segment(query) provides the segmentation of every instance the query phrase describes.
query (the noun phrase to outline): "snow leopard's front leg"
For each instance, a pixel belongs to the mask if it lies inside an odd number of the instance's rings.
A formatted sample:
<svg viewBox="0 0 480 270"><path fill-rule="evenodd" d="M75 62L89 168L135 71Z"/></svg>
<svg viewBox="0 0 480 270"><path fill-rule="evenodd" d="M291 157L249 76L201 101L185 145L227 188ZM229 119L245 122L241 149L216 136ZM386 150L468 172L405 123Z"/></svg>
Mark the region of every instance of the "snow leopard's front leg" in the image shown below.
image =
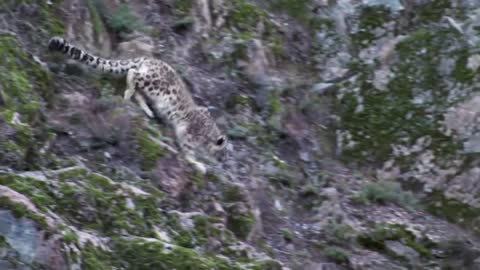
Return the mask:
<svg viewBox="0 0 480 270"><path fill-rule="evenodd" d="M186 130L188 123L187 125L183 124L177 124L179 125L175 126L178 145L179 145L181 152L187 162L188 162L199 172L204 175L207 173L207 165L197 160L195 156L195 152L193 151L193 147L191 144L191 137L188 137L190 136L186 134Z"/></svg>
<svg viewBox="0 0 480 270"><path fill-rule="evenodd" d="M203 175L205 175L207 172L207 165L197 160L196 159L192 151L186 151L188 152L184 152L185 159L191 164L193 165L195 169Z"/></svg>
<svg viewBox="0 0 480 270"><path fill-rule="evenodd" d="M130 69L127 74L126 79L126 85L127 85L126 89L124 93L124 100L129 101L135 93L135 86L133 80L134 80L135 72L133 69Z"/></svg>
<svg viewBox="0 0 480 270"><path fill-rule="evenodd" d="M134 97L137 102L145 113L146 113L149 118L154 118L155 116L153 112L152 112L150 108L147 104L145 99L141 93L136 92L134 95Z"/></svg>
<svg viewBox="0 0 480 270"><path fill-rule="evenodd" d="M148 117L153 118L154 118L154 114L149 107L145 99L142 94L135 89L134 77L136 72L136 70L132 69L128 71L127 76L127 87L124 94L124 100L130 100L133 96L139 105L142 109L147 115Z"/></svg>

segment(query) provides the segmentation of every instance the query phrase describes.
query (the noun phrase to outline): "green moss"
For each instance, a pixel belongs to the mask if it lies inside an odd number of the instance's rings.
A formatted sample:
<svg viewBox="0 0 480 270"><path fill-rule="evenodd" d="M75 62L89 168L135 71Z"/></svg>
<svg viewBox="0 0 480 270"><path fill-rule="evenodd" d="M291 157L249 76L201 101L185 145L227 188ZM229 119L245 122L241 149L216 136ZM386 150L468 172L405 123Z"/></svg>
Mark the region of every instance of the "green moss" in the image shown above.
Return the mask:
<svg viewBox="0 0 480 270"><path fill-rule="evenodd" d="M452 8L452 5L450 0L438 0L434 1L428 1L424 4L419 5L415 7L415 13L418 17L421 22L435 22L440 20L448 9Z"/></svg>
<svg viewBox="0 0 480 270"><path fill-rule="evenodd" d="M101 187L90 185L83 191L87 204L94 209L105 209L100 211L87 212L83 215L73 212L65 213L71 216L71 220L78 224L82 224L91 229L95 229L107 234L114 234L124 230L133 234L144 234L145 226L137 227L133 223L134 220L140 218L137 212L127 208L124 196L109 192L105 192ZM69 209L73 209L81 207L75 201L74 204L68 207Z"/></svg>
<svg viewBox="0 0 480 270"><path fill-rule="evenodd" d="M167 221L168 228L170 229L170 235L172 235L175 244L176 244L182 247L189 248L193 248L194 246L195 241L192 233L184 228L182 226L179 222L178 217L175 215L169 215Z"/></svg>
<svg viewBox="0 0 480 270"><path fill-rule="evenodd" d="M267 260L263 260L252 264L247 266L247 269L256 270L281 270L283 269L280 263L276 261L268 259Z"/></svg>
<svg viewBox="0 0 480 270"><path fill-rule="evenodd" d="M270 117L272 117L282 112L282 104L280 100L280 95L278 91L272 91L269 96L268 101L268 113Z"/></svg>
<svg viewBox="0 0 480 270"><path fill-rule="evenodd" d="M426 199L427 211L435 215L446 219L450 222L454 223L459 224L473 231L478 234L480 233L479 221L480 213L480 208L475 208L459 201L458 200L445 197L441 191L435 191Z"/></svg>
<svg viewBox="0 0 480 270"><path fill-rule="evenodd" d="M132 193L129 199L128 193L121 190L119 185L114 184L105 176L95 173L89 173L84 169L71 169L56 175L59 181L58 185L51 186L46 182L30 178L13 175L0 175L0 185L5 185L29 197L39 209L44 211L51 210L64 216L65 219L74 224L98 230L106 234L112 235L121 231L152 238L155 234L153 226L161 223L163 219L159 204L162 197L158 191L153 195L136 197ZM131 209L126 205L127 199L131 200L135 208Z"/></svg>
<svg viewBox="0 0 480 270"><path fill-rule="evenodd" d="M309 9L309 5L310 5L312 1L310 0L270 0L271 4L274 9L281 11L283 11L293 17L300 20L300 21L304 21L310 17L309 14L310 10Z"/></svg>
<svg viewBox="0 0 480 270"><path fill-rule="evenodd" d="M74 168L72 169L66 170L58 174L58 176L59 180L63 181L67 180L84 179L88 172L86 169L82 168Z"/></svg>
<svg viewBox="0 0 480 270"><path fill-rule="evenodd" d="M229 213L227 220L227 228L231 230L238 238L245 239L249 234L255 222L255 217L252 215L245 215L237 213Z"/></svg>
<svg viewBox="0 0 480 270"><path fill-rule="evenodd" d="M10 248L10 245L4 236L0 235L0 248Z"/></svg>
<svg viewBox="0 0 480 270"><path fill-rule="evenodd" d="M193 6L193 1L191 0L178 0L174 2L174 11L177 15L182 16L187 16L190 12Z"/></svg>
<svg viewBox="0 0 480 270"><path fill-rule="evenodd" d="M361 47L366 47L374 40L379 38L379 36L375 36L374 31L377 28L382 28L388 21L392 20L391 10L387 7L382 5L375 6L362 6L359 14L359 29L356 33L352 35L352 41L357 45Z"/></svg>
<svg viewBox="0 0 480 270"><path fill-rule="evenodd" d="M126 34L142 28L143 26L138 19L133 13L131 8L126 4L120 4L116 9L111 12L108 16L107 25L113 30L121 37Z"/></svg>
<svg viewBox="0 0 480 270"><path fill-rule="evenodd" d="M236 202L243 201L246 199L245 196L244 191L241 186L237 185L229 185L225 187L223 193L223 198L225 202Z"/></svg>
<svg viewBox="0 0 480 270"><path fill-rule="evenodd" d="M108 252L106 252L98 248L97 248L90 244L88 244L82 250L82 269L89 270L111 270L113 264L112 259L112 255Z"/></svg>
<svg viewBox="0 0 480 270"><path fill-rule="evenodd" d="M233 7L230 13L226 19L228 25L232 27L236 27L242 31L250 31L254 29L258 23L266 17L266 13L256 5L246 0L232 0Z"/></svg>
<svg viewBox="0 0 480 270"><path fill-rule="evenodd" d="M260 38L267 48L272 52L274 57L281 59L285 56L285 53L282 36L277 26L269 20L267 12L255 4L247 0L236 0L231 2L232 7L226 18L226 24L229 28L235 41L233 44L234 48L231 53L227 55L222 59L222 63L226 63L230 67L235 67L238 59L246 59L248 44L253 38ZM257 27L262 22L265 30L259 33ZM232 69L232 72L238 72L238 69ZM243 76L240 72L238 75Z"/></svg>
<svg viewBox="0 0 480 270"><path fill-rule="evenodd" d="M395 182L380 181L382 182L369 183L364 186L362 190L358 193L354 199L355 201L367 204L372 202L375 203L385 204L386 203L394 203L400 206L404 207L408 209L413 209L418 207L418 201L412 193L408 191L403 191L400 184Z"/></svg>
<svg viewBox="0 0 480 270"><path fill-rule="evenodd" d="M40 97L36 93L35 89L39 92L48 91L48 89L44 89L50 85L42 85L50 82L50 78L42 71L40 66L36 63L22 50L20 45L14 37L4 34L5 35L0 34L0 54L4 56L0 60L0 84L3 89L6 101L6 108L17 111L20 111L22 105L26 105L33 101L34 103L39 101ZM34 87L36 86L43 86L41 87Z"/></svg>
<svg viewBox="0 0 480 270"><path fill-rule="evenodd" d="M345 245L351 242L355 236L356 232L355 231L351 226L341 223L339 223L335 221L329 221L327 225L324 227L323 231L323 235L327 243L330 244L341 245Z"/></svg>
<svg viewBox="0 0 480 270"><path fill-rule="evenodd" d="M454 53L453 57L457 57L454 70L452 72L451 76L457 81L461 83L471 83L475 76L475 72L467 67L468 61L470 54L469 49L465 48Z"/></svg>
<svg viewBox="0 0 480 270"><path fill-rule="evenodd" d="M198 215L200 216L195 217L194 220L195 231L196 237L199 243L202 244L206 242L210 236L218 236L218 234L211 225L211 222L208 217Z"/></svg>
<svg viewBox="0 0 480 270"><path fill-rule="evenodd" d="M147 131L137 130L137 142L139 149L140 154L142 158L142 163L141 165L143 170L149 170L155 167L158 160L166 154L166 150L156 143L150 139L150 135Z"/></svg>
<svg viewBox="0 0 480 270"><path fill-rule="evenodd" d="M60 0L53 0L49 2L45 1L28 0L8 1L2 0L4 1L0 1L0 5L7 10L13 10L19 7L20 5L25 4L31 5L30 8L35 8L36 14L29 13L29 21L32 25L36 26L42 30L47 32L51 35L61 35L65 33L65 27L64 22L62 17L60 5L63 2Z"/></svg>
<svg viewBox="0 0 480 270"><path fill-rule="evenodd" d="M18 218L25 217L32 220L33 221L42 228L44 229L48 229L48 225L44 217L30 211L24 205L20 203L12 202L9 198L5 197L0 197L0 208L10 210L15 217Z"/></svg>
<svg viewBox="0 0 480 270"><path fill-rule="evenodd" d="M174 246L169 248L161 242L157 241L131 240L133 241L119 240L115 244L116 255L126 261L132 270L139 269L149 269L168 270L172 269L181 270L226 270L230 269L235 270L239 270L240 268L220 258L203 255L198 253L192 249Z"/></svg>
<svg viewBox="0 0 480 270"><path fill-rule="evenodd" d="M220 222L217 218L208 216L201 215L197 215L192 218L193 224L193 228L184 228L179 222L177 215L173 214L168 216L167 223L169 230L169 235L171 235L174 241L174 243L182 247L188 248L192 248L206 244L208 241L208 239L214 238L219 240L224 239L232 240L234 235L228 234L230 233L219 228L213 225Z"/></svg>
<svg viewBox="0 0 480 270"><path fill-rule="evenodd" d="M349 264L349 255L347 251L341 248L335 247L329 247L324 250L325 254L325 255L329 260L334 262L338 264Z"/></svg>
<svg viewBox="0 0 480 270"><path fill-rule="evenodd" d="M14 111L8 110L9 109L5 109L0 113L2 114L5 121L10 122L13 120L14 115Z"/></svg>
<svg viewBox="0 0 480 270"><path fill-rule="evenodd" d="M293 240L294 237L293 234L290 230L287 229L282 229L281 232L284 240L288 242L294 241Z"/></svg>
<svg viewBox="0 0 480 270"><path fill-rule="evenodd" d="M264 148L269 150L273 149L273 146L281 140L280 134L281 135L280 131L273 128L272 129L272 125L275 123L271 121L269 124L271 126L266 126L255 123L253 124L249 124L245 125L245 126L248 131L248 135L257 137L256 138L256 143Z"/></svg>
<svg viewBox="0 0 480 270"><path fill-rule="evenodd" d="M143 30L144 26L143 24L134 13L131 7L126 3L121 3L113 9L108 8L102 0L88 0L87 5L92 17L96 39L102 33L106 32L107 28L121 39L124 39L126 35L136 30Z"/></svg>
<svg viewBox="0 0 480 270"><path fill-rule="evenodd" d="M223 239L226 243L230 243L234 240L234 236L230 231L222 229L214 224L223 224L223 219L218 217L212 216L205 217L199 216L194 220L195 224L195 228L197 237L198 238L202 237L204 240L208 240L210 238Z"/></svg>
<svg viewBox="0 0 480 270"><path fill-rule="evenodd" d="M281 91L276 90L269 93L266 111L267 115L267 122L269 126L269 128L273 129L275 132L281 132L283 131L282 122L286 109L285 109L283 104L281 100Z"/></svg>
<svg viewBox="0 0 480 270"><path fill-rule="evenodd" d="M76 233L71 231L68 231L63 234L63 236L64 242L68 244L75 243L77 243L79 239L77 234Z"/></svg>
<svg viewBox="0 0 480 270"><path fill-rule="evenodd" d="M415 235L411 232L406 229L404 225L392 224L379 224L372 232L359 235L357 238L358 243L366 248L377 251L386 253L391 256L396 257L394 253L388 250L386 246L385 241L402 241L406 245L418 252L421 256L425 257L430 258L432 255L430 251L426 245L430 243L422 243L416 239Z"/></svg>
<svg viewBox="0 0 480 270"><path fill-rule="evenodd" d="M15 152L22 158L15 161L15 164L7 164L13 167L24 170L32 170L40 168L40 160L38 150L46 139L47 129L42 125L43 121L41 109L46 100L48 106L52 100L53 92L53 82L47 72L24 51L15 37L8 34L0 34L0 71L0 89L2 89L2 96L4 103L0 109L0 113L6 116L7 120L12 120L15 113L19 113L21 122L26 125L11 125L16 129L16 134L11 139L11 144L0 144L0 152L2 152L2 147L10 147L15 145Z"/></svg>
<svg viewBox="0 0 480 270"><path fill-rule="evenodd" d="M106 33L105 25L104 25L100 12L101 8L103 7L101 2L97 0L87 0L86 3L90 12L92 19L93 26L95 33L95 39L98 41L99 36L103 33Z"/></svg>
<svg viewBox="0 0 480 270"><path fill-rule="evenodd" d="M41 210L45 210L49 207L55 203L51 195L49 194L47 184L46 182L38 180L31 178L18 176L11 174L13 175L0 175L0 185L7 186L16 191L25 195L30 198L35 205Z"/></svg>
<svg viewBox="0 0 480 270"><path fill-rule="evenodd" d="M462 99L449 98L449 88L445 82L446 77L437 70L443 55L448 55L451 44L457 40L458 35L449 29L439 28L434 30L419 30L403 41L397 44L398 62L392 65L392 72L396 75L388 84L386 90L382 91L375 88L369 80L373 74L373 69L363 65L360 70L361 74L357 82L360 89L361 103L354 92L347 93L340 101L340 111L343 128L351 133L355 145L348 149L344 149L343 156L346 160L355 160L361 163L383 162L392 156L392 144L396 144L410 146L414 145L419 138L427 136L431 139L431 149L438 160L450 160L462 146L450 137L445 135L440 129L443 124L444 110ZM412 101L422 92L427 93L431 96L422 103L416 103ZM404 157L397 160L400 165L407 167L411 161L410 157ZM360 105L364 109L356 111ZM420 58L418 52L423 52Z"/></svg>
<svg viewBox="0 0 480 270"><path fill-rule="evenodd" d="M87 178L88 181L91 185L101 187L101 189L107 192L113 191L118 188L115 183L112 183L112 180L105 176L97 173L90 173Z"/></svg>
<svg viewBox="0 0 480 270"><path fill-rule="evenodd" d="M236 107L248 106L253 107L255 101L250 97L246 95L241 94L236 95L238 94L232 96L226 101L225 105L228 110L232 110Z"/></svg>
<svg viewBox="0 0 480 270"><path fill-rule="evenodd" d="M164 215L161 208L160 203L163 196L156 196L153 194L147 197L137 197L133 199L135 205L135 209L136 215L132 213L123 217L131 223L131 227L135 229L133 232L136 232L142 235L154 237L155 233L153 227L161 223L164 219Z"/></svg>

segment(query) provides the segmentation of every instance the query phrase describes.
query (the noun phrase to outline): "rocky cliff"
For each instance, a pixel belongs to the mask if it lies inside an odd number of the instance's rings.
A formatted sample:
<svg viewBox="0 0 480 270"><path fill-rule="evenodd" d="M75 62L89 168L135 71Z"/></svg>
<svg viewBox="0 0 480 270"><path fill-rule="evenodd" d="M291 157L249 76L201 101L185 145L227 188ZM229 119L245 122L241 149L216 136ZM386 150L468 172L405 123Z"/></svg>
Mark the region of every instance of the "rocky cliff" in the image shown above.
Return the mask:
<svg viewBox="0 0 480 270"><path fill-rule="evenodd" d="M480 269L480 157L480 87L480 4L474 0L267 0L131 0L0 0L0 269L178 269L324 270L337 269ZM206 175L200 175L177 153L173 131L162 119L149 120L134 102L121 100L126 79L104 76L47 51L47 40L57 34L89 51L107 58L154 57L170 63L184 78L197 103L211 108L220 127L227 131L233 148L228 160Z"/></svg>

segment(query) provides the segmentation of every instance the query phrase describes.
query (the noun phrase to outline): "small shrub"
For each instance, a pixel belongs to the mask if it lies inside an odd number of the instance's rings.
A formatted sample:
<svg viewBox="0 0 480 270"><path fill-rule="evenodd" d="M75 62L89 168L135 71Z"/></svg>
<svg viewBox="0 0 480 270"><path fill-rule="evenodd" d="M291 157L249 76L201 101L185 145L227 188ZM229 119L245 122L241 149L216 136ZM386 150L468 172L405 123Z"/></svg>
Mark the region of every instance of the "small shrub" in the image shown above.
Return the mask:
<svg viewBox="0 0 480 270"><path fill-rule="evenodd" d="M89 270L104 270L111 269L112 256L111 254L100 249L96 248L90 243L82 250L82 269Z"/></svg>
<svg viewBox="0 0 480 270"><path fill-rule="evenodd" d="M183 16L187 16L193 6L193 1L191 0L175 0L174 3L174 12L176 15Z"/></svg>
<svg viewBox="0 0 480 270"><path fill-rule="evenodd" d="M71 231L68 231L64 233L63 237L65 242L70 244L71 243L77 243L79 239L77 234L75 232Z"/></svg>
<svg viewBox="0 0 480 270"><path fill-rule="evenodd" d="M284 239L284 240L288 242L292 242L294 237L292 232L288 229L282 229L281 232Z"/></svg>
<svg viewBox="0 0 480 270"><path fill-rule="evenodd" d="M308 7L312 1L310 0L271 0L273 8L286 12L288 14L293 17L301 20L305 20L306 16L306 15L309 11Z"/></svg>
<svg viewBox="0 0 480 270"><path fill-rule="evenodd" d="M326 239L327 242L332 244L343 245L350 243L353 240L356 233L354 229L350 226L345 224L334 221L330 221L323 229L323 234Z"/></svg>
<svg viewBox="0 0 480 270"><path fill-rule="evenodd" d="M121 37L126 34L134 31L140 29L142 25L135 16L127 4L122 4L113 11L110 15L107 24Z"/></svg>
<svg viewBox="0 0 480 270"><path fill-rule="evenodd" d="M158 160L166 154L166 150L161 146L154 141L147 131L138 130L137 141L138 149L140 154L142 158L142 169L147 171L153 169L157 163Z"/></svg>
<svg viewBox="0 0 480 270"><path fill-rule="evenodd" d="M89 0L87 3L92 14L94 25L95 30L97 34L104 31L103 27L104 23L108 29L113 31L117 35L121 38L124 38L126 34L133 32L133 31L142 29L143 25L134 14L129 6L125 3L120 5L112 11L107 8L102 0Z"/></svg>
<svg viewBox="0 0 480 270"><path fill-rule="evenodd" d="M394 203L400 206L404 207L408 209L412 209L418 206L418 201L415 197L412 192L402 190L401 186L398 182L380 181L382 182L370 183L366 184L361 192L353 199L358 202L367 204L372 202L375 203L385 204L386 203Z"/></svg>
<svg viewBox="0 0 480 270"><path fill-rule="evenodd" d="M348 264L349 262L349 255L347 251L341 248L335 247L329 247L324 250L325 254L326 257L330 260L338 264Z"/></svg>
<svg viewBox="0 0 480 270"><path fill-rule="evenodd" d="M425 239L417 239L416 236L403 225L395 224L377 224L375 228L371 232L362 234L357 237L357 242L365 248L381 252L385 252L390 255L394 257L398 255L387 249L385 241L400 241L417 252L424 257L432 257L431 253L428 247L430 242Z"/></svg>
<svg viewBox="0 0 480 270"><path fill-rule="evenodd" d="M103 3L99 0L87 0L86 3L88 8L91 15L91 19L92 21L94 30L96 35L95 36L96 38L105 31L105 26L103 21L102 20L102 11L105 10Z"/></svg>

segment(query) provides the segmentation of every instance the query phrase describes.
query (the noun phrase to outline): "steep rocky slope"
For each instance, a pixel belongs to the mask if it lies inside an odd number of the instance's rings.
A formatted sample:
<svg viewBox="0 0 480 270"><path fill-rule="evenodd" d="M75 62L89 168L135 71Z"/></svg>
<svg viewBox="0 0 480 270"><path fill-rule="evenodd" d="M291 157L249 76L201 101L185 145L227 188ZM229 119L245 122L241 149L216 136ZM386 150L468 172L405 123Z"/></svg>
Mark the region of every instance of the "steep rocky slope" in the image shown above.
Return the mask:
<svg viewBox="0 0 480 270"><path fill-rule="evenodd" d="M121 1L107 0L0 0L0 269L306 269L480 269L479 216L479 142L478 138L480 43L480 4L473 0L378 0L374 1L272 0L156 0ZM213 170L205 176L198 175L177 153L172 130L162 121L149 120L133 102L122 101L125 80L100 75L46 50L46 43L52 35L60 35L98 55L115 58L150 56L165 60L181 73L198 103L212 108L220 126L227 131L234 149L225 163L213 165Z"/></svg>

